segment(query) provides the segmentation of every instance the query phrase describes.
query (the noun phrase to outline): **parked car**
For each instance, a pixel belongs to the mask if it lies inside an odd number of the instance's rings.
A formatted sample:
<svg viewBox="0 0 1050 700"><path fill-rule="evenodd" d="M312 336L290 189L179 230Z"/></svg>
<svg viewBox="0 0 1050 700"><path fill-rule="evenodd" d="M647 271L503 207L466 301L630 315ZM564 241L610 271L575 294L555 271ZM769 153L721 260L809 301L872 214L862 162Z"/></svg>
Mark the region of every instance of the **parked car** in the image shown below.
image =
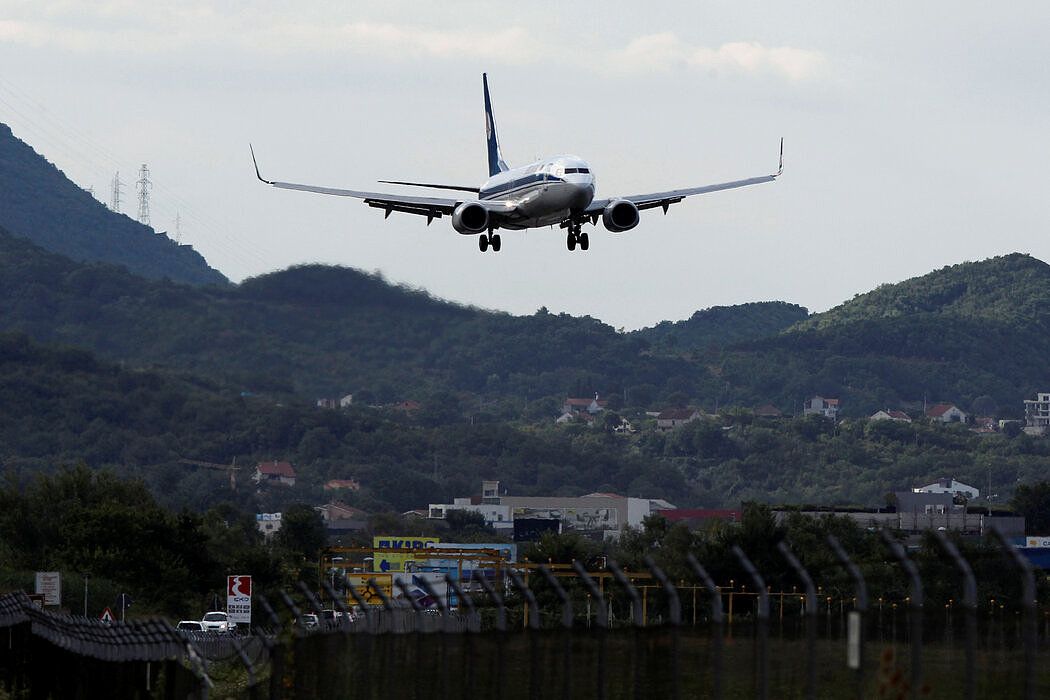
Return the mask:
<svg viewBox="0 0 1050 700"><path fill-rule="evenodd" d="M201 632L205 631L204 625L201 621L191 620L184 620L179 622L176 628L177 630L189 632Z"/></svg>
<svg viewBox="0 0 1050 700"><path fill-rule="evenodd" d="M236 627L236 623L229 620L227 612L219 611L205 613L201 621L205 630L225 632L233 631Z"/></svg>
<svg viewBox="0 0 1050 700"><path fill-rule="evenodd" d="M316 629L319 627L319 623L318 616L312 613L307 613L302 615L302 620L303 626L307 629Z"/></svg>

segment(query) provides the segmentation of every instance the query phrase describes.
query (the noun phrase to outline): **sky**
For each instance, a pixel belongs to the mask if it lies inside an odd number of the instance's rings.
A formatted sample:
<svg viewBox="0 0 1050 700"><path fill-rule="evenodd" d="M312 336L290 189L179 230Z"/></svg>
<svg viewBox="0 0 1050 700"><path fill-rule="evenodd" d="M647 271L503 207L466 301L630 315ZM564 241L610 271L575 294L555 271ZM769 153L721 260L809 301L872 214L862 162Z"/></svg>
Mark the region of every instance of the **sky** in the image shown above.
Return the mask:
<svg viewBox="0 0 1050 700"><path fill-rule="evenodd" d="M0 0L0 120L77 184L110 204L115 173L122 183L120 210L137 219L139 168L148 165L150 223L195 249L233 281L313 262L353 267L449 301L525 316L540 309L594 317L626 331L687 318L699 309L758 301L787 301L820 313L864 292L951 265L1020 251L1050 262L1046 193L1050 178L1050 67L1044 49L1050 2L797 2L502 2L390 0L374 3L320 0L235 2L211 0ZM590 162L600 197L652 192L772 174L783 136L785 172L776 182L689 198L668 211L644 210L639 227L620 234L592 229L590 251L569 253L561 229L504 230L502 252L479 252L476 237L457 235L448 221L377 211L356 200L271 188L255 180L249 142L265 178L343 188L383 190L382 178L479 186L487 175L481 73L487 72L503 155L512 166L553 154L572 153Z"/></svg>

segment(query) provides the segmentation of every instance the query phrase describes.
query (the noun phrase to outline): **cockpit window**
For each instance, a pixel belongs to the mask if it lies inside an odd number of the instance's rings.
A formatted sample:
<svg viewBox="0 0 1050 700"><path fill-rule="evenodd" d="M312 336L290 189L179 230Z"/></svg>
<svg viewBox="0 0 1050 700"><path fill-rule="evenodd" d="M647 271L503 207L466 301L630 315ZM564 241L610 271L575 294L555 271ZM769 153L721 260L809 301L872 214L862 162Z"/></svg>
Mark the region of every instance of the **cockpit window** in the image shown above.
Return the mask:
<svg viewBox="0 0 1050 700"><path fill-rule="evenodd" d="M588 174L590 169L583 167L579 168L566 168L565 171L566 174L571 174L575 173Z"/></svg>

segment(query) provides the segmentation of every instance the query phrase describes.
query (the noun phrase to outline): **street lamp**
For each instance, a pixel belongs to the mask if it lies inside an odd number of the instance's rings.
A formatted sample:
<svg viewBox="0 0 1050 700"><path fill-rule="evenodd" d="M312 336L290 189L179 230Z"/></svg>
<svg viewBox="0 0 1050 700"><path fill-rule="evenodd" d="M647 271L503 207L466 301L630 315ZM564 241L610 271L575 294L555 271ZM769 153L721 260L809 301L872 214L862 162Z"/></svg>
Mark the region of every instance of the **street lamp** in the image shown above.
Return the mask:
<svg viewBox="0 0 1050 700"><path fill-rule="evenodd" d="M87 618L88 596L88 582L91 576L90 572L84 571L82 575L84 579L84 617Z"/></svg>

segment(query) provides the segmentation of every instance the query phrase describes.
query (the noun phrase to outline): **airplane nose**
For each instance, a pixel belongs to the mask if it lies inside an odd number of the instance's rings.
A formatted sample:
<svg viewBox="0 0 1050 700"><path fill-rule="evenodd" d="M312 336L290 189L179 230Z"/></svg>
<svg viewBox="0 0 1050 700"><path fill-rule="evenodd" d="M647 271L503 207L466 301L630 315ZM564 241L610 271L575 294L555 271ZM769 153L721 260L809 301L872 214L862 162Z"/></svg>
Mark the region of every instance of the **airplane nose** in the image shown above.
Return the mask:
<svg viewBox="0 0 1050 700"><path fill-rule="evenodd" d="M594 197L595 191L595 186L593 180L589 181L573 183L573 198L571 208L579 210L584 209L589 206Z"/></svg>

